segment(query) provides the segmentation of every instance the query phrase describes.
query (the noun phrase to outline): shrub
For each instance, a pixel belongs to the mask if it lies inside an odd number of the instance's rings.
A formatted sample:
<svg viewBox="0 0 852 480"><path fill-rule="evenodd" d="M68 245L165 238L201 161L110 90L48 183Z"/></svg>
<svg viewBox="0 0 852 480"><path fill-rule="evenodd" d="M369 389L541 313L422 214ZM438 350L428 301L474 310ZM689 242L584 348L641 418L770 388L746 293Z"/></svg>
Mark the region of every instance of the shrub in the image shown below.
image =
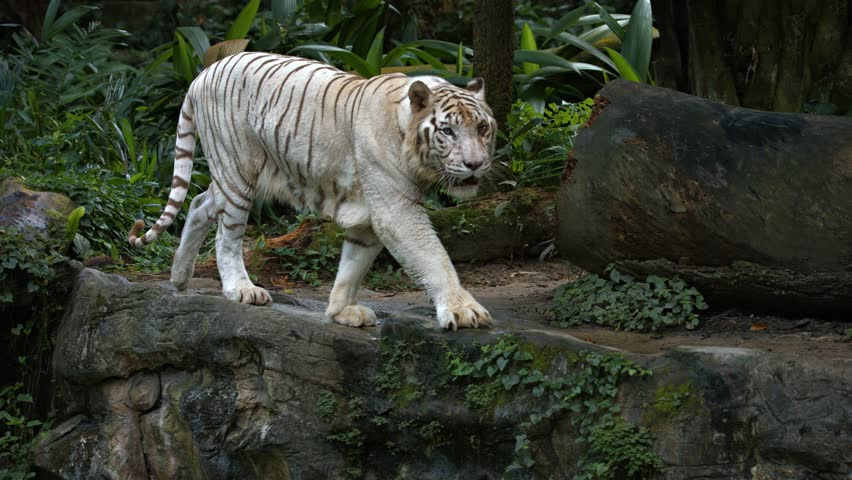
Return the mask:
<svg viewBox="0 0 852 480"><path fill-rule="evenodd" d="M627 331L653 331L666 326L682 325L688 329L696 328L699 321L696 311L706 309L707 305L699 292L678 278L670 279L649 275L644 282L637 281L630 275L622 274L611 266L606 269L609 278L603 278L593 274L558 288L554 295L553 319L562 327L590 323Z"/></svg>
<svg viewBox="0 0 852 480"><path fill-rule="evenodd" d="M578 103L551 104L541 113L536 112L531 104L520 101L515 102L507 119L507 144L498 151L498 159L512 174L515 178L506 182L516 186L542 185L555 184L565 167L566 159L579 129L589 118L594 101L590 98Z"/></svg>

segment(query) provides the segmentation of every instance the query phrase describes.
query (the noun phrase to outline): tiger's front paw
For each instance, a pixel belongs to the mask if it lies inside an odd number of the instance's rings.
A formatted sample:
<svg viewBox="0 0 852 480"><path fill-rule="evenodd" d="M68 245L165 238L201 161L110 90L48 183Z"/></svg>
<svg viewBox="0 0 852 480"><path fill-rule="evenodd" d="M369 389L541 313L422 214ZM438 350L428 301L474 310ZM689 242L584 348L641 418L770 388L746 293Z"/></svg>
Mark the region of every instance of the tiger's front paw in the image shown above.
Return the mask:
<svg viewBox="0 0 852 480"><path fill-rule="evenodd" d="M343 325L352 327L373 326L376 322L376 315L370 308L359 305L350 305L345 307L338 313L332 317L333 321Z"/></svg>
<svg viewBox="0 0 852 480"><path fill-rule="evenodd" d="M459 304L454 306L438 305L436 309L438 323L443 329L456 331L459 328L477 328L486 326L490 323L491 319L490 313L468 294Z"/></svg>
<svg viewBox="0 0 852 480"><path fill-rule="evenodd" d="M241 303L257 305L265 305L272 302L272 298L268 291L260 287L254 286L250 286L248 287L242 287L229 290L224 292L226 298L230 300L236 301Z"/></svg>

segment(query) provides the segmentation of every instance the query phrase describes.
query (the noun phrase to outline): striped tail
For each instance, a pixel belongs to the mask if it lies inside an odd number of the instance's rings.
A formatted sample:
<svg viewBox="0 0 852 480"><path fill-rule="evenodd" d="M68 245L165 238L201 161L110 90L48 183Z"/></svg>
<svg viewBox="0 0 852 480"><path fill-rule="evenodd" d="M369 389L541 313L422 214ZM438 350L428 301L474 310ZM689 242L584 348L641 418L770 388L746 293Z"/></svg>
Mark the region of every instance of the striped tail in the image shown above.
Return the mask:
<svg viewBox="0 0 852 480"><path fill-rule="evenodd" d="M178 124L177 131L173 179L167 205L157 222L143 236L139 237L145 226L143 220L137 220L129 233L129 243L134 246L139 247L152 242L169 226L173 223L175 217L180 210L187 194L191 177L193 153L195 146L195 125L193 121L193 108L188 96L183 103Z"/></svg>

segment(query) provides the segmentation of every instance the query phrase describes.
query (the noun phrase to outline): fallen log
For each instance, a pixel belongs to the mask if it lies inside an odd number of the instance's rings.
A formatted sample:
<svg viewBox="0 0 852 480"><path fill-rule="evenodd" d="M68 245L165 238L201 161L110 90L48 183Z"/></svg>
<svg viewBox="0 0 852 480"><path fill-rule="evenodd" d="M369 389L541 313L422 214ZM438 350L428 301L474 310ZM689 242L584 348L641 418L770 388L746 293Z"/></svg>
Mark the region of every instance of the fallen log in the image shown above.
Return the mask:
<svg viewBox="0 0 852 480"><path fill-rule="evenodd" d="M711 305L800 314L852 313L852 118L775 113L736 108L665 89L623 81L613 81L599 92L592 117L577 137L557 200L560 254L588 271L601 272L610 262L633 274L678 275L704 292Z"/></svg>

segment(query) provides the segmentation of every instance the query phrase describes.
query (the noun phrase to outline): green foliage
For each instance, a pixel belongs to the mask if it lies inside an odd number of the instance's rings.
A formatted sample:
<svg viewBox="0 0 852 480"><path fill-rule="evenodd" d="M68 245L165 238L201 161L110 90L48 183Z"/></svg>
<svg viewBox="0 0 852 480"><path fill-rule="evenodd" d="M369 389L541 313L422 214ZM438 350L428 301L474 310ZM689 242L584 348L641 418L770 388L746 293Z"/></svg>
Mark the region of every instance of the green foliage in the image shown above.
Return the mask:
<svg viewBox="0 0 852 480"><path fill-rule="evenodd" d="M374 379L377 390L388 394L389 398L395 402L399 407L405 407L413 401L421 399L425 393L422 383L414 376L409 374L404 368L404 364L413 362L414 358L413 348L419 347L421 343L412 345L403 340L391 340L383 338L381 344L382 353L381 357L382 361L378 372Z"/></svg>
<svg viewBox="0 0 852 480"><path fill-rule="evenodd" d="M616 399L619 383L626 377L650 375L650 371L635 364L622 355L583 351L576 354L564 354L568 369L541 369L535 346L522 344L512 335L503 335L494 343L481 346L475 361L451 349L446 352L446 369L455 382L466 382L465 395L467 405L484 413L493 408L501 392L526 393L539 400L542 410L532 414L521 426L525 431L543 420L568 412L579 434L577 440L590 444L589 456L583 459L584 464L598 464L600 453L616 452L606 465L613 472L633 472L626 476L612 478L644 478L645 473L655 471L659 464L646 460L658 458L651 450L650 434L646 430L637 428L620 417ZM507 468L507 473L526 470L534 464L526 431L517 435L513 462ZM618 450L611 445L620 441L624 444ZM552 362L557 358L548 352L546 356ZM630 454L629 458L624 456L625 451Z"/></svg>
<svg viewBox="0 0 852 480"><path fill-rule="evenodd" d="M69 243L73 242L74 238L77 234L81 218L85 215L85 207L81 206L73 210L69 215L67 219L65 235L66 235L66 242Z"/></svg>
<svg viewBox="0 0 852 480"><path fill-rule="evenodd" d="M573 480L601 480L644 479L649 478L663 469L665 465L659 455L652 450L654 442L652 434L646 428L635 425L617 416L613 422L605 424L593 430L590 437L588 458L584 459L581 472Z"/></svg>
<svg viewBox="0 0 852 480"><path fill-rule="evenodd" d="M28 238L14 226L0 226L0 305L13 302L15 293L13 289L17 272L22 273L27 280L26 289L26 295L37 295L46 292L49 283L55 276L54 265L66 259L48 245L38 245ZM42 248L48 247L47 252Z"/></svg>
<svg viewBox="0 0 852 480"><path fill-rule="evenodd" d="M415 287L415 284L405 272L403 268L388 260L384 262L377 260L374 264L373 268L368 272L366 279L366 285L373 290L384 291L396 291L409 290Z"/></svg>
<svg viewBox="0 0 852 480"><path fill-rule="evenodd" d="M514 180L505 180L514 186L546 185L555 184L564 169L568 153L573 146L573 141L580 127L586 123L591 113L594 102L591 98L578 103L551 104L540 114L528 102L516 101L507 119L507 143L498 152L497 160L506 166L513 175Z"/></svg>
<svg viewBox="0 0 852 480"><path fill-rule="evenodd" d="M40 168L38 164L32 161L20 161L13 159L0 169L0 179L12 176L22 176L30 188L46 190L57 190L68 195L75 203L85 208L86 214L80 218L77 233L81 234L91 245L92 250L112 255L117 258L121 252L144 255L143 250L129 248L126 239L126 235L133 218L156 218L161 210L164 200L150 196L152 191L160 192L160 188L151 182L139 181L129 185L126 179L105 168L85 167L71 161L59 160L46 167Z"/></svg>
<svg viewBox="0 0 852 480"><path fill-rule="evenodd" d="M359 448L363 446L364 436L362 432L357 428L352 429L347 431L331 434L327 438L332 441L338 442L348 447Z"/></svg>
<svg viewBox="0 0 852 480"><path fill-rule="evenodd" d="M289 246L272 249L282 271L286 272L291 280L304 282L314 286L320 285L323 278L330 278L336 273L341 251L344 234L327 223L319 221L312 223L310 235L312 240L306 249ZM308 219L315 218L315 215L309 214L297 217L297 222L291 227L291 231L296 229L302 223Z"/></svg>
<svg viewBox="0 0 852 480"><path fill-rule="evenodd" d="M101 28L96 22L82 28L78 23L90 8L74 7L59 16L59 2L55 0L48 7L45 22L48 27L40 41L23 32L13 34L13 44L0 63L0 158L5 159L0 169L0 178L20 175L31 188L59 191L67 194L85 210L77 210L68 221L66 235L74 241L74 252L81 257L103 252L116 258L127 250L126 233L132 219L158 214L164 203L161 184L171 177L172 167L170 153L173 148L174 129L181 92L176 89L170 66L158 59L139 69L117 59L117 48L129 34L120 30Z"/></svg>
<svg viewBox="0 0 852 480"><path fill-rule="evenodd" d="M35 473L30 470L30 454L38 439L38 435L45 426L41 421L27 418L24 413L26 405L32 404L33 400L31 395L22 392L23 386L22 382L0 388L0 480L22 480L35 477Z"/></svg>
<svg viewBox="0 0 852 480"><path fill-rule="evenodd" d="M333 393L327 390L321 390L317 400L317 411L320 417L328 421L333 419L337 413L338 406L336 398Z"/></svg>
<svg viewBox="0 0 852 480"><path fill-rule="evenodd" d="M708 308L703 296L696 290L678 278L670 279L649 275L644 282L637 281L630 275L622 274L611 266L606 269L609 278L602 278L593 274L557 288L554 297L553 318L561 327L591 323L626 331L654 331L664 327L682 325L689 330L695 328L699 321L697 311Z"/></svg>
<svg viewBox="0 0 852 480"><path fill-rule="evenodd" d="M587 81L600 83L612 77L620 77L643 82L650 81L649 69L651 46L655 33L652 24L652 14L649 0L637 1L630 15L608 13L606 9L593 1L561 15L542 15L546 8L521 8L517 19L521 33L520 49L516 50L514 59L516 68L515 82L519 98L530 103L540 113L548 100L555 98L581 98L585 96L578 89L573 87L571 79L579 77Z"/></svg>

